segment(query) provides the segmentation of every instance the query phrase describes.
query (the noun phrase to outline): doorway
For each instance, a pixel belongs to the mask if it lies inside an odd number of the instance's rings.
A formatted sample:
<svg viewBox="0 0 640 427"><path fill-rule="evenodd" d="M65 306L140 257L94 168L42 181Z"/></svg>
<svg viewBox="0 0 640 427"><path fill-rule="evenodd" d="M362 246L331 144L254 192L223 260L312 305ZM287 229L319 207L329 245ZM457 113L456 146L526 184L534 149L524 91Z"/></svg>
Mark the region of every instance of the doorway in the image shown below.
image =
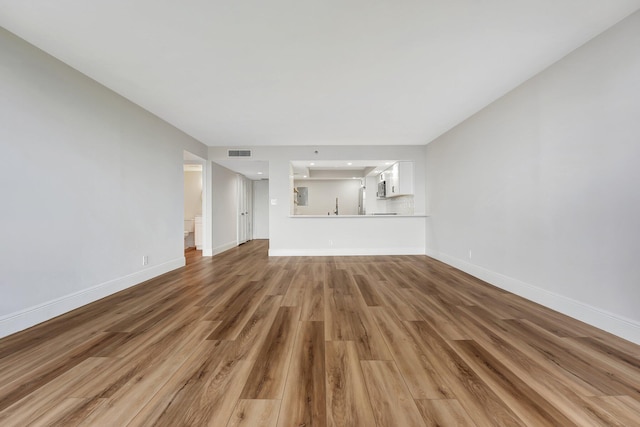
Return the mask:
<svg viewBox="0 0 640 427"><path fill-rule="evenodd" d="M183 197L184 213L183 217L184 247L186 262L190 264L195 258L201 258L205 239L205 222L204 218L206 211L206 190L205 167L206 163L205 159L199 157L187 151L183 151L183 182L184 188Z"/></svg>

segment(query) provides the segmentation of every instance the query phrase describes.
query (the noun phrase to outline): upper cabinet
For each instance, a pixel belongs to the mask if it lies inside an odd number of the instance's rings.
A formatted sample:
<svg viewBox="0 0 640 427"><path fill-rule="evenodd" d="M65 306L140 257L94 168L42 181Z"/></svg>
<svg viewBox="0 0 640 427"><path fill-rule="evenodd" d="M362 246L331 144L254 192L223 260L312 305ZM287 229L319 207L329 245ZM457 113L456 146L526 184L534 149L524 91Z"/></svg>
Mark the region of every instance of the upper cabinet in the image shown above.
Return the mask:
<svg viewBox="0 0 640 427"><path fill-rule="evenodd" d="M414 191L413 184L413 162L407 161L401 161L396 163L390 168L383 172L385 181L387 181L386 186L386 197L393 197L405 195L413 195Z"/></svg>

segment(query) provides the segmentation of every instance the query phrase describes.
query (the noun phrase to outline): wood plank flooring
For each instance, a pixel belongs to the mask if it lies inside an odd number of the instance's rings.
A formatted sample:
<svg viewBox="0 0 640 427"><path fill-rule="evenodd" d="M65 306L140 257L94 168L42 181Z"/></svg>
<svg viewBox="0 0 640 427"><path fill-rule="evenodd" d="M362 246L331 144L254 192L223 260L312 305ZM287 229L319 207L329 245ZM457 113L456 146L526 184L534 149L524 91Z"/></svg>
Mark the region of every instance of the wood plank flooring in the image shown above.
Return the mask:
<svg viewBox="0 0 640 427"><path fill-rule="evenodd" d="M267 427L356 426L640 426L640 347L501 290L425 256L291 257L268 258L266 241L253 241L212 258L203 258L191 250L186 266L0 341L0 426L263 426Z"/></svg>

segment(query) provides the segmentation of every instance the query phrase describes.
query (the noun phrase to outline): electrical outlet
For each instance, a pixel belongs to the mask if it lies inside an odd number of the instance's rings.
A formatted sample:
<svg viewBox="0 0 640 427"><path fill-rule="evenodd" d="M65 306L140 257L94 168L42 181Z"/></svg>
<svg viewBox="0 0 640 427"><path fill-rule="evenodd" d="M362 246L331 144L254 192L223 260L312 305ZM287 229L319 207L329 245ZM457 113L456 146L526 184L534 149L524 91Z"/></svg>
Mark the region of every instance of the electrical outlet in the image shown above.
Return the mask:
<svg viewBox="0 0 640 427"><path fill-rule="evenodd" d="M142 257L142 265L144 266L148 265L148 255L147 257L146 255Z"/></svg>

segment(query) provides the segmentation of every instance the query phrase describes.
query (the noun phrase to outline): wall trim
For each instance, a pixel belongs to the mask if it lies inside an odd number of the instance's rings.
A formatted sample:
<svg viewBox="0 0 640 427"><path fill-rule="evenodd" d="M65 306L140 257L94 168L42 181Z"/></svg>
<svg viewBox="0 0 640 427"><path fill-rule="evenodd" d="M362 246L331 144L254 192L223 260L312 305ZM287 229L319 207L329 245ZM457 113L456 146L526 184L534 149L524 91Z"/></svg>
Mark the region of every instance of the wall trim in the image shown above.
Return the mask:
<svg viewBox="0 0 640 427"><path fill-rule="evenodd" d="M16 333L93 302L168 272L184 266L186 257L182 256L158 265L151 266L143 270L102 283L32 307L0 317L0 338Z"/></svg>
<svg viewBox="0 0 640 427"><path fill-rule="evenodd" d="M553 292L485 268L446 254L431 251L427 249L427 255L443 262L491 284L566 315L640 345L640 323L633 320Z"/></svg>
<svg viewBox="0 0 640 427"><path fill-rule="evenodd" d="M221 253L238 246L237 241L233 240L235 241L232 241L216 247L211 250L211 255L206 255L209 256L213 256Z"/></svg>
<svg viewBox="0 0 640 427"><path fill-rule="evenodd" d="M269 256L355 256L378 255L425 255L424 247L416 247L414 248L338 248L316 249L269 249Z"/></svg>

